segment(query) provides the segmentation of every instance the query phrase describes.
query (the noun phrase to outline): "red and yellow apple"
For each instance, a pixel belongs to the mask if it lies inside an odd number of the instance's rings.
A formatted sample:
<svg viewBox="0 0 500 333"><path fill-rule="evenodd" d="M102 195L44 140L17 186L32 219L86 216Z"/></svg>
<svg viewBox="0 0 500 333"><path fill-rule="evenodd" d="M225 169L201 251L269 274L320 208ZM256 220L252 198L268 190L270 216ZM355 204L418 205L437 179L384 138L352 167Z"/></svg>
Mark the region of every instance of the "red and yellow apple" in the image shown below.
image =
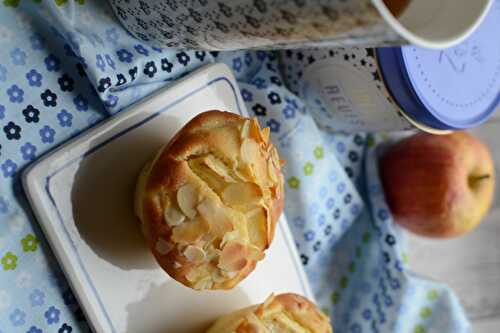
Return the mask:
<svg viewBox="0 0 500 333"><path fill-rule="evenodd" d="M494 165L488 148L476 138L465 132L455 132L448 135L435 135L424 133L418 133L395 144L383 155L380 164L380 171L387 202L397 223L417 234L430 237L441 238L461 235L475 228L490 209L493 197L495 182Z"/></svg>

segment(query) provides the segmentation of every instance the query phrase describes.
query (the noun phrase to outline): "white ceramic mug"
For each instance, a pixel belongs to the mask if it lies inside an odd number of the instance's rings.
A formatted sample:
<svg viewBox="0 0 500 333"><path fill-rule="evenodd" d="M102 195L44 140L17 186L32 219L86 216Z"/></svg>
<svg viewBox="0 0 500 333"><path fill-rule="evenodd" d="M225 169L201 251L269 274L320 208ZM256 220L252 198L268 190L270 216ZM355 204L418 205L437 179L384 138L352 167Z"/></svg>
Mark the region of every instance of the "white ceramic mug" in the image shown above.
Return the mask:
<svg viewBox="0 0 500 333"><path fill-rule="evenodd" d="M387 5L392 0L235 0L227 1L205 0L109 0L117 16L124 26L136 37L157 46L217 50L230 50L248 48L283 48L326 45L331 46L368 45L372 46L397 45L410 43L425 47L442 48L453 46L467 37L479 24L489 8L493 0L408 0L408 4L400 15L393 15Z"/></svg>

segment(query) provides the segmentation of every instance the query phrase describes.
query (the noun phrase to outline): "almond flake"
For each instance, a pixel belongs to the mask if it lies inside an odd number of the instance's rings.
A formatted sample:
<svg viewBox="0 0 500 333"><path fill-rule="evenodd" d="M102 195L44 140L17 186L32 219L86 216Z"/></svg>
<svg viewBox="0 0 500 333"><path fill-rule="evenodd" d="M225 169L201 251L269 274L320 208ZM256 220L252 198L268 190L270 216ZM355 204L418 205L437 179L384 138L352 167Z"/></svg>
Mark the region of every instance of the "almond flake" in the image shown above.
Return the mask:
<svg viewBox="0 0 500 333"><path fill-rule="evenodd" d="M247 254L248 256L248 250L246 246L240 243L236 242L230 242L225 245L219 258L218 267L224 270L229 272L236 271L241 271L248 263Z"/></svg>
<svg viewBox="0 0 500 333"><path fill-rule="evenodd" d="M243 162L250 165L253 164L260 154L260 148L258 144L255 140L247 138L248 139L244 139L241 145L240 150L241 158Z"/></svg>
<svg viewBox="0 0 500 333"><path fill-rule="evenodd" d="M241 139L243 139L248 138L249 134L250 124L250 120L246 119L243 124L242 126L241 133Z"/></svg>
<svg viewBox="0 0 500 333"><path fill-rule="evenodd" d="M157 242L156 243L155 248L158 253L162 255L165 255L173 249L173 245L162 238L158 238Z"/></svg>
<svg viewBox="0 0 500 333"><path fill-rule="evenodd" d="M254 205L258 204L262 197L262 193L258 185L251 183L245 183L241 182L231 184L225 188L222 194L222 199L224 203L230 206L235 207L250 207Z"/></svg>
<svg viewBox="0 0 500 333"><path fill-rule="evenodd" d="M195 208L198 202L198 191L197 187L193 184L186 184L180 188L177 192L177 198L178 204L181 210L188 218L193 219L196 215L196 210Z"/></svg>
<svg viewBox="0 0 500 333"><path fill-rule="evenodd" d="M218 175L222 177L226 182L236 182L235 180L230 174L228 167L221 161L217 158L212 155L209 155L204 158L204 163L214 172Z"/></svg>
<svg viewBox="0 0 500 333"><path fill-rule="evenodd" d="M175 207L171 205L170 205L165 209L164 214L164 218L167 224L172 227L177 226L183 223L185 219L185 216Z"/></svg>
<svg viewBox="0 0 500 333"><path fill-rule="evenodd" d="M213 199L206 198L196 207L201 216L210 226L211 231L215 236L219 237L223 237L225 233L230 232L233 228L233 224L231 220L229 215L226 211L227 208L221 205Z"/></svg>
<svg viewBox="0 0 500 333"><path fill-rule="evenodd" d="M183 253L187 260L196 264L199 263L204 262L206 258L206 254L204 250L201 247L189 245L184 251Z"/></svg>

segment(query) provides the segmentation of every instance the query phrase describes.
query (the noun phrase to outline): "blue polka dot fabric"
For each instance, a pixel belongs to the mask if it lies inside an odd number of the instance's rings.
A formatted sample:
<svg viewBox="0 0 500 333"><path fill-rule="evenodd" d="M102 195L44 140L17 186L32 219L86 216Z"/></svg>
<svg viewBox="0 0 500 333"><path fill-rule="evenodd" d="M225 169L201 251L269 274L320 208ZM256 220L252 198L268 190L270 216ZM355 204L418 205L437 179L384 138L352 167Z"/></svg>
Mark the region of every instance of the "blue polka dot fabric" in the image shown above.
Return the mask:
<svg viewBox="0 0 500 333"><path fill-rule="evenodd" d="M377 136L329 134L319 131L304 104L283 84L280 69L279 53L275 51L240 51L227 53L165 49L146 44L130 36L118 23L105 1L90 0L60 1L32 1L4 0L0 8L0 333L85 332L89 330L85 317L65 279L28 205L20 185L20 175L25 167L48 151L161 87L168 85L199 67L209 63L222 62L230 66L239 82L241 93L249 111L262 125L270 128L272 138L286 161L285 173L287 198L285 212L295 238L300 257L321 308L330 315L336 332L460 333L470 331L470 326L456 297L446 286L417 277L407 269L403 233L393 224L379 180L376 161L381 139Z"/></svg>

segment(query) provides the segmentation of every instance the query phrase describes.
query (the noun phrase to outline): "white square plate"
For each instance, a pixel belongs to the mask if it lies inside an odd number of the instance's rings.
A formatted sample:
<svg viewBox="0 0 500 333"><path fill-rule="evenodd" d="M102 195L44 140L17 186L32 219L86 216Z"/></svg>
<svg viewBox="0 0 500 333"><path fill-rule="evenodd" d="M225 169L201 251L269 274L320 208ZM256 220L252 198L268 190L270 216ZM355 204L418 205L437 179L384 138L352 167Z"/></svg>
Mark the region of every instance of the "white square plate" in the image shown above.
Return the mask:
<svg viewBox="0 0 500 333"><path fill-rule="evenodd" d="M225 65L215 64L206 67L185 78L174 86L164 89L58 149L31 166L25 173L23 179L25 189L35 213L94 331L100 332L199 333L217 316L254 303L261 302L272 292L294 292L313 298L298 259L294 243L285 219L281 217L274 241L265 258L251 275L233 290L197 292L187 288L170 278L157 265L142 239L133 210L133 194L137 175L145 162L189 120L202 111L213 109L225 110L248 116L233 75Z"/></svg>

